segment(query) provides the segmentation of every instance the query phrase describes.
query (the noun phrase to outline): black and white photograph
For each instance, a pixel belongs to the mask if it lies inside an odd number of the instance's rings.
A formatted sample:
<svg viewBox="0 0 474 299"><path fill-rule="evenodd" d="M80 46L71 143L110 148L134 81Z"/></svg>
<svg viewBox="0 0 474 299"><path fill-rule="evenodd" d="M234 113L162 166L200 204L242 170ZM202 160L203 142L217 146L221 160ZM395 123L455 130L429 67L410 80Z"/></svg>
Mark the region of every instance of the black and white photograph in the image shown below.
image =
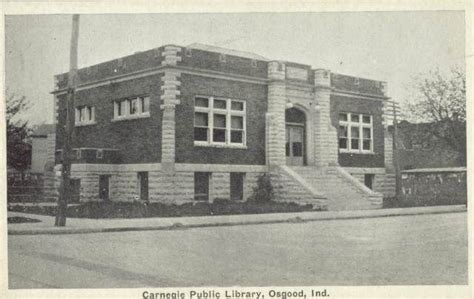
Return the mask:
<svg viewBox="0 0 474 299"><path fill-rule="evenodd" d="M342 287L412 287L441 287L461 290L460 294L440 291L439 298L469 298L468 233L468 168L466 78L472 53L466 53L467 13L464 9L342 10L273 10L268 5L267 10L233 11L106 11L69 10L61 12L4 10L4 101L4 204L5 298L30 298L49 291L74 290L77 298L97 296L102 289L132 290L132 298L233 299L342 298ZM395 297L388 292L371 298Z"/></svg>

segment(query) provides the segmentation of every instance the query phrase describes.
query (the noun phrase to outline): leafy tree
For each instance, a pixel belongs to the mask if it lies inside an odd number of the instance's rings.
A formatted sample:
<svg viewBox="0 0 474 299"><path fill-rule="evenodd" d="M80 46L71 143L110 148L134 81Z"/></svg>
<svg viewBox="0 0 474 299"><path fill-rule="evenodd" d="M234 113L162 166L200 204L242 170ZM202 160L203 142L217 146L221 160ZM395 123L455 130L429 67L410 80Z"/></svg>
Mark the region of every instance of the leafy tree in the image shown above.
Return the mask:
<svg viewBox="0 0 474 299"><path fill-rule="evenodd" d="M441 74L439 70L432 71L427 74L417 77L414 82L415 94L408 106L410 115L419 121L431 123L429 133L448 146L452 149L460 154L461 163L465 166L466 160L466 91L465 72L457 67L446 75Z"/></svg>
<svg viewBox="0 0 474 299"><path fill-rule="evenodd" d="M20 114L28 109L28 103L25 96L20 97L12 95L7 96L6 107L7 137L7 160L8 166L13 168L21 172L23 178L23 173L31 165L31 146L27 141L29 131L28 126L28 122L21 119Z"/></svg>

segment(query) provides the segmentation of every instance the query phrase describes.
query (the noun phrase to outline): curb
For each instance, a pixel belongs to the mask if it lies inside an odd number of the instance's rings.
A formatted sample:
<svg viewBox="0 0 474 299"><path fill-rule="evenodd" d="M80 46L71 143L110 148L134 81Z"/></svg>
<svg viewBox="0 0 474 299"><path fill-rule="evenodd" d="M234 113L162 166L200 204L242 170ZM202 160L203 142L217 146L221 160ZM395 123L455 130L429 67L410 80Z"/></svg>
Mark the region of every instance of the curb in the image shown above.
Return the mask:
<svg viewBox="0 0 474 299"><path fill-rule="evenodd" d="M221 227L248 225L273 224L286 223L301 223L319 221L360 219L404 216L452 213L466 212L468 208L464 205L456 205L454 206L419 207L411 208L398 208L373 210L345 211L333 212L329 215L322 212L310 212L315 214L310 216L304 215L292 217L284 219L269 219L242 221L229 221L209 223L185 224L178 222L168 225L134 226L130 226L98 228L73 228L37 229L8 229L8 235L32 235L49 234L53 235L64 234L106 233L113 232L143 231L164 230L176 230L207 227ZM263 218L268 215L261 214Z"/></svg>

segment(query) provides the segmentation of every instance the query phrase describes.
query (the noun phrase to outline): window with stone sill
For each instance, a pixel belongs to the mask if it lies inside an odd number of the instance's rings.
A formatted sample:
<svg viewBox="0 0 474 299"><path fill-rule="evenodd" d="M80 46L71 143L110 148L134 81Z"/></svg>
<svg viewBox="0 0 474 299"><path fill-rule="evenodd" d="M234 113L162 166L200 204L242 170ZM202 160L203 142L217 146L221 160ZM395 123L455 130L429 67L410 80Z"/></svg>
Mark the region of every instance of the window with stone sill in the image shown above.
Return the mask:
<svg viewBox="0 0 474 299"><path fill-rule="evenodd" d="M230 147L235 146L240 147L245 146L246 142L246 105L245 101L218 97L196 96L194 103L194 144L205 146L225 146Z"/></svg>
<svg viewBox="0 0 474 299"><path fill-rule="evenodd" d="M146 96L138 96L140 97L135 97L124 99L114 101L114 120L129 119L144 117L148 117L150 112L150 97Z"/></svg>
<svg viewBox="0 0 474 299"><path fill-rule="evenodd" d="M83 125L94 124L95 122L95 107L89 106L79 106L75 108L75 122L76 126Z"/></svg>
<svg viewBox="0 0 474 299"><path fill-rule="evenodd" d="M339 144L339 152L358 153L373 153L373 120L372 115L353 113L339 113L339 128L338 132Z"/></svg>

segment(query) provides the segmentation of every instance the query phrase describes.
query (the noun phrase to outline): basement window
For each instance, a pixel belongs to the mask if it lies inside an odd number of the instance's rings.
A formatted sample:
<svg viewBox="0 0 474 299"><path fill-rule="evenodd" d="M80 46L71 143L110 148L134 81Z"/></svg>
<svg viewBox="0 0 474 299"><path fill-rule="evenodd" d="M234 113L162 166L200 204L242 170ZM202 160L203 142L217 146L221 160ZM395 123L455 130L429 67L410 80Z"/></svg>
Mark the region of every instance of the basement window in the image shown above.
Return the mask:
<svg viewBox="0 0 474 299"><path fill-rule="evenodd" d="M144 201L148 201L149 199L149 191L148 176L148 172L138 172L137 176L138 182L138 191L140 200Z"/></svg>
<svg viewBox="0 0 474 299"><path fill-rule="evenodd" d="M364 177L364 182L365 186L372 190L373 190L373 184L375 176L374 174L365 174Z"/></svg>
<svg viewBox="0 0 474 299"><path fill-rule="evenodd" d="M194 175L194 199L200 201L208 201L209 199L209 187L210 177L211 173L207 172L195 172Z"/></svg>
<svg viewBox="0 0 474 299"><path fill-rule="evenodd" d="M230 194L231 200L238 201L240 201L244 199L244 187L243 189L244 183L245 173L230 172Z"/></svg>

